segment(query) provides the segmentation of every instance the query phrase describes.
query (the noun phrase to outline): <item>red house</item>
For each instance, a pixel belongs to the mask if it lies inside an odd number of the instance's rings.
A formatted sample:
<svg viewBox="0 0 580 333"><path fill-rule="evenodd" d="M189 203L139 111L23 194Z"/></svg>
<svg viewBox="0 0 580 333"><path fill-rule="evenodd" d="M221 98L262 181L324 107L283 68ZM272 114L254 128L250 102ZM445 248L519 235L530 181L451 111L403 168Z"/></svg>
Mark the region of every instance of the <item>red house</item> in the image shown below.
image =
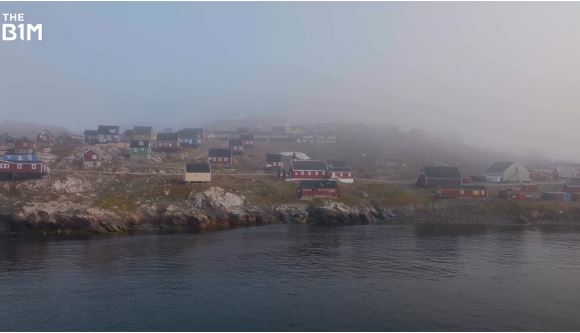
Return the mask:
<svg viewBox="0 0 580 333"><path fill-rule="evenodd" d="M457 167L441 166L423 166L420 171L415 185L427 188L437 188L440 186L458 186L462 184L462 175Z"/></svg>
<svg viewBox="0 0 580 333"><path fill-rule="evenodd" d="M31 140L24 136L17 140L16 141L14 145L14 153L19 154L32 154L35 152L36 148L36 144Z"/></svg>
<svg viewBox="0 0 580 333"><path fill-rule="evenodd" d="M41 161L23 161L17 162L4 160L0 160L0 180L21 180L40 179L46 171L44 165Z"/></svg>
<svg viewBox="0 0 580 333"><path fill-rule="evenodd" d="M53 146L56 142L56 137L48 130L43 128L37 133L36 138L36 142L39 147L46 147Z"/></svg>
<svg viewBox="0 0 580 333"><path fill-rule="evenodd" d="M573 178L569 180L568 181L564 186L564 192L571 193L580 193L580 178Z"/></svg>
<svg viewBox="0 0 580 333"><path fill-rule="evenodd" d="M101 154L97 151L93 149L89 149L84 153L82 157L82 161L83 167L87 168L100 167L101 165L102 159Z"/></svg>
<svg viewBox="0 0 580 333"><path fill-rule="evenodd" d="M338 185L336 181L328 180L305 180L300 182L297 192L297 195L300 200L308 200L316 198L338 198Z"/></svg>
<svg viewBox="0 0 580 333"><path fill-rule="evenodd" d="M242 139L232 138L230 138L228 142L230 150L231 150L234 155L243 155L244 153L244 145Z"/></svg>
<svg viewBox="0 0 580 333"><path fill-rule="evenodd" d="M316 160L292 160L291 165L289 169L289 176L291 180L318 180L327 178L328 167L326 161Z"/></svg>
<svg viewBox="0 0 580 333"><path fill-rule="evenodd" d="M232 151L229 149L209 149L208 158L208 162L209 162L211 166L226 166L230 168L232 167Z"/></svg>
<svg viewBox="0 0 580 333"><path fill-rule="evenodd" d="M437 190L437 197L442 198L488 198L488 192L486 187L482 185L451 185L447 186L442 184Z"/></svg>
<svg viewBox="0 0 580 333"><path fill-rule="evenodd" d="M157 136L156 147L157 151L173 152L181 149L179 133L158 133Z"/></svg>
<svg viewBox="0 0 580 333"><path fill-rule="evenodd" d="M345 163L347 162L342 161L338 161L328 160L327 162L328 170L327 174L329 179L336 180L343 183L353 183L354 179L353 175L352 168Z"/></svg>

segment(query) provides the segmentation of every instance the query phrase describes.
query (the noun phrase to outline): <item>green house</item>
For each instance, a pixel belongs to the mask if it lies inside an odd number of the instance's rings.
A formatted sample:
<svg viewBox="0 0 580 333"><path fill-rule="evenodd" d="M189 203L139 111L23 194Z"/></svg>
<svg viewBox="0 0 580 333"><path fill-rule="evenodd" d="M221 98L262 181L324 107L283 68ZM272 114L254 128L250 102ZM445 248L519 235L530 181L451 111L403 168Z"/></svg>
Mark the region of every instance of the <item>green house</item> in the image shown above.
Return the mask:
<svg viewBox="0 0 580 333"><path fill-rule="evenodd" d="M150 141L146 140L132 140L130 144L130 158L133 159L144 159L148 160L150 158L151 152Z"/></svg>

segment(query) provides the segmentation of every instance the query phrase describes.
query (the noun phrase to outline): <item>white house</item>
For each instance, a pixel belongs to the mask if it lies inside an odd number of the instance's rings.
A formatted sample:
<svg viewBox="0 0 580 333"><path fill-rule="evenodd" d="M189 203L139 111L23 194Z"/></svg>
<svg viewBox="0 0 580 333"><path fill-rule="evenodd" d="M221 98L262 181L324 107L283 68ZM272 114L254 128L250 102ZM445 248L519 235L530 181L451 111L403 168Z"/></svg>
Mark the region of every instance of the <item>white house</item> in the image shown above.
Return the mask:
<svg viewBox="0 0 580 333"><path fill-rule="evenodd" d="M520 162L516 161L502 161L493 163L483 174L488 182L530 182L530 176L528 170Z"/></svg>

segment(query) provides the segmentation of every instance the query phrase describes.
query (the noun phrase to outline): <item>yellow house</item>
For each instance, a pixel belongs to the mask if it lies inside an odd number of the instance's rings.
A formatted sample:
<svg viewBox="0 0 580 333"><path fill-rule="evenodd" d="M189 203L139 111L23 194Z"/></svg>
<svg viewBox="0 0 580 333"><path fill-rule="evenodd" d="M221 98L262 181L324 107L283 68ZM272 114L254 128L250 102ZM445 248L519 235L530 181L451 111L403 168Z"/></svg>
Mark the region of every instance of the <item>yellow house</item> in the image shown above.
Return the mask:
<svg viewBox="0 0 580 333"><path fill-rule="evenodd" d="M185 181L189 183L192 182L211 182L211 171L209 163L198 163L196 164L185 164Z"/></svg>

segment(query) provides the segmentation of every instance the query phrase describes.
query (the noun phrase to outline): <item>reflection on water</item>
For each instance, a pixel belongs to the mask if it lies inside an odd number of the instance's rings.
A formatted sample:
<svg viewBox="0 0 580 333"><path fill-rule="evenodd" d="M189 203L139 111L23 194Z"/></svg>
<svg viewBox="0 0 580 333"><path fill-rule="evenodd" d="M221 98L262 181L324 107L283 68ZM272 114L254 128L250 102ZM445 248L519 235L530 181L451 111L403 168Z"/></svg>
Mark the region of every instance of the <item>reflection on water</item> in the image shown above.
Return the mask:
<svg viewBox="0 0 580 333"><path fill-rule="evenodd" d="M80 239L8 237L0 238L0 329L7 330L575 330L580 329L580 268L577 261L580 250L580 227L535 227L515 226L503 227L432 225L406 226L318 226L276 225L201 234L150 234L127 236L104 236Z"/></svg>

